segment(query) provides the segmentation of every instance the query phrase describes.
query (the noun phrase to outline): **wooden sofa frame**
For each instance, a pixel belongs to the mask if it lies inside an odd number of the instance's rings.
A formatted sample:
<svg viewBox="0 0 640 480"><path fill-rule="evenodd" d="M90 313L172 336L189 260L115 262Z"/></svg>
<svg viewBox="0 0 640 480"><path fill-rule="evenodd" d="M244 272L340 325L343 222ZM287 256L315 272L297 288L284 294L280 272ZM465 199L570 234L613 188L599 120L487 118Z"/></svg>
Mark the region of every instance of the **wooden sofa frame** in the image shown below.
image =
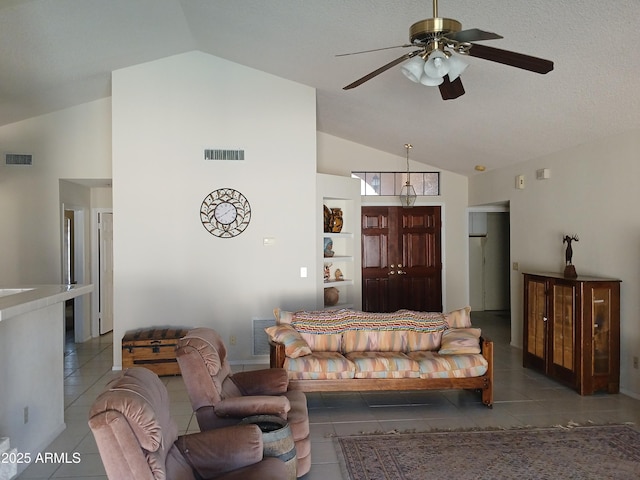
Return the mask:
<svg viewBox="0 0 640 480"><path fill-rule="evenodd" d="M480 390L482 398L482 403L491 409L493 405L493 342L485 337L480 338L481 353L488 363L487 372L483 376L464 378L395 378L373 379L289 379L289 389L307 392L352 391L391 391L461 389ZM275 368L282 368L286 357L284 344L270 341L270 367Z"/></svg>

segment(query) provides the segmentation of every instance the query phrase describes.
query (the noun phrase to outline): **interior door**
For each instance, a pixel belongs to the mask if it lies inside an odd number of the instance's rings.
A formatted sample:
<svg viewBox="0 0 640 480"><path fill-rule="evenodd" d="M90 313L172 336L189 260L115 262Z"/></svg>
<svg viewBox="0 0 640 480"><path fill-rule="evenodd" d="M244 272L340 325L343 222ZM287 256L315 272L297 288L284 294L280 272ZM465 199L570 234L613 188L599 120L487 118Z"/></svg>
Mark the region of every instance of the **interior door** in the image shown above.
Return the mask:
<svg viewBox="0 0 640 480"><path fill-rule="evenodd" d="M75 274L75 222L74 211L65 209L64 212L63 237L63 283L70 285L76 283ZM75 299L71 298L65 302L65 331L70 331L74 330L75 318L74 314L75 306Z"/></svg>
<svg viewBox="0 0 640 480"><path fill-rule="evenodd" d="M362 267L363 311L390 312L403 308L424 311L442 311L441 215L439 207L415 207L407 210L401 207L377 206L373 207L362 207Z"/></svg>
<svg viewBox="0 0 640 480"><path fill-rule="evenodd" d="M113 214L105 212L99 214L99 316L99 333L103 334L113 330Z"/></svg>

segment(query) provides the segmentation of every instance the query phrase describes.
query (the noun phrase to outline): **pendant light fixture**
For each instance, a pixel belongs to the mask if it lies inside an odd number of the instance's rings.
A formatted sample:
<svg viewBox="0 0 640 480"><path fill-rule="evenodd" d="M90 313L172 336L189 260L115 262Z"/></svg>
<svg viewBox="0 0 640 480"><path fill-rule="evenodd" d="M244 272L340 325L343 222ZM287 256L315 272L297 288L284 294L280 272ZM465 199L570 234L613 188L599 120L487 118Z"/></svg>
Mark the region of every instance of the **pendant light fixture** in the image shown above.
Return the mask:
<svg viewBox="0 0 640 480"><path fill-rule="evenodd" d="M409 150L414 147L408 143L404 145L406 150L407 176L406 183L401 189L399 197L403 208L409 208L413 207L416 201L417 196L414 187L410 183L409 156Z"/></svg>

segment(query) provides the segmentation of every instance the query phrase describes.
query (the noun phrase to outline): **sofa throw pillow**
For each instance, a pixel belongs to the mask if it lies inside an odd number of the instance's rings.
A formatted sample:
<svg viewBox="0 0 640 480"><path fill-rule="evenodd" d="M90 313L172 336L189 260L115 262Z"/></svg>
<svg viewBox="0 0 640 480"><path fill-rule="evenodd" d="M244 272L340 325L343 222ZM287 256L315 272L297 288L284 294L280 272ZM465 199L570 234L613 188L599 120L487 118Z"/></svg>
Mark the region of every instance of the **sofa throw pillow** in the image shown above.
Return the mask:
<svg viewBox="0 0 640 480"><path fill-rule="evenodd" d="M294 312L286 311L282 310L279 308L274 308L273 312L276 322L276 324L291 324L294 314Z"/></svg>
<svg viewBox="0 0 640 480"><path fill-rule="evenodd" d="M453 328L447 330L443 333L439 353L443 355L452 354L477 354L481 352L480 341L481 329L477 328Z"/></svg>
<svg viewBox="0 0 640 480"><path fill-rule="evenodd" d="M471 319L470 314L471 308L469 306L450 312L445 315L445 318L450 328L467 328L471 327Z"/></svg>
<svg viewBox="0 0 640 480"><path fill-rule="evenodd" d="M308 344L291 325L283 324L265 328L265 333L275 342L285 344L285 353L287 357L296 358L311 354L312 352Z"/></svg>

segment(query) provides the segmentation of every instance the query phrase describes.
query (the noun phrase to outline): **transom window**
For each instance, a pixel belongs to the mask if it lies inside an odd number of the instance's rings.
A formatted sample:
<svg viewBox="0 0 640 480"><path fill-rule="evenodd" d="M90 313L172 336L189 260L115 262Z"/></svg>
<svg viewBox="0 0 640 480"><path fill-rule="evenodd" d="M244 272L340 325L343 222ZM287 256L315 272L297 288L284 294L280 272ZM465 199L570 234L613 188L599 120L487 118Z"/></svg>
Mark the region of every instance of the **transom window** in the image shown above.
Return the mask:
<svg viewBox="0 0 640 480"><path fill-rule="evenodd" d="M352 172L352 178L359 178L361 181L361 196L398 196L402 188L406 183L407 176L407 172ZM410 172L410 183L414 188L418 196L440 196L439 186L440 172Z"/></svg>

